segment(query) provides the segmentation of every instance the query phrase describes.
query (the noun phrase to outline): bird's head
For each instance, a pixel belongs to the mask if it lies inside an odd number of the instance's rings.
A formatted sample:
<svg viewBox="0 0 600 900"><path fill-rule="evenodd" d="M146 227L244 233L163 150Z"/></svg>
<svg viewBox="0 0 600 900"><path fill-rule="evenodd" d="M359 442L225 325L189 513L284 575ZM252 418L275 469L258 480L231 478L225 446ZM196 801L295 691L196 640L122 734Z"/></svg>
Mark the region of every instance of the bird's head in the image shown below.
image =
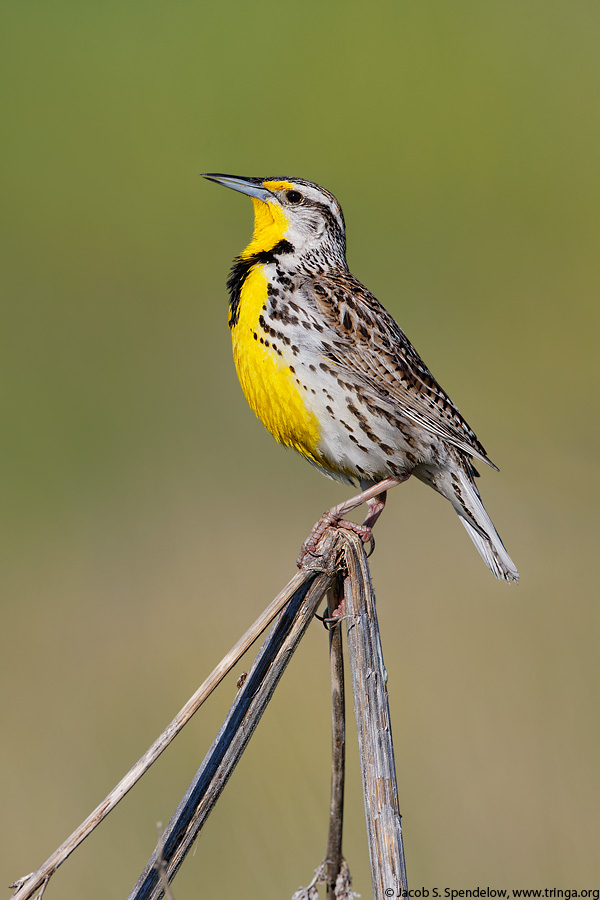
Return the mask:
<svg viewBox="0 0 600 900"><path fill-rule="evenodd" d="M283 241L290 245L288 252L293 252L296 260L311 259L345 267L345 226L342 210L335 197L319 185L302 179L286 177L252 178L209 173L203 177L250 196L254 206L254 231L252 241L243 253L243 257L271 250Z"/></svg>

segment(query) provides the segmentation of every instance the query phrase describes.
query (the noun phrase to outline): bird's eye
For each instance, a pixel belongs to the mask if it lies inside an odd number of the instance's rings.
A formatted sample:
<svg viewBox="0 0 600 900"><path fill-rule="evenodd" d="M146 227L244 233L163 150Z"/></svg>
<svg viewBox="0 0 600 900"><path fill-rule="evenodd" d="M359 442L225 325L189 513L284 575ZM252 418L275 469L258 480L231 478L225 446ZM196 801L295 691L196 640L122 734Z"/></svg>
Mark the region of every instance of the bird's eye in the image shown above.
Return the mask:
<svg viewBox="0 0 600 900"><path fill-rule="evenodd" d="M299 192L294 190L290 190L286 192L286 198L288 202L295 205L300 203L302 199L302 194Z"/></svg>

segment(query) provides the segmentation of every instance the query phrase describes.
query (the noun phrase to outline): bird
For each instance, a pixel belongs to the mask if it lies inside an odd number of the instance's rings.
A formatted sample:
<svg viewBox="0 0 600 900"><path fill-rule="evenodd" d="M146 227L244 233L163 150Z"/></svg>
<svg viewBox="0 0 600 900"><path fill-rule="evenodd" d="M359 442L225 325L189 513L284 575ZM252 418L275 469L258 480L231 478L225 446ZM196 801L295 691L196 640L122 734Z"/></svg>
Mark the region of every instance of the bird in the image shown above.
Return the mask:
<svg viewBox="0 0 600 900"><path fill-rule="evenodd" d="M329 478L359 486L370 510L363 524L341 522L354 528L365 542L372 539L372 528L386 503L386 489L413 476L449 500L488 568L501 581L518 582L518 573L484 507L475 480L475 461L497 469L475 434L391 315L367 288L350 273L346 258L346 228L342 209L335 196L319 184L296 177L244 177L205 172L204 178L251 197L254 209L254 231L249 245L234 260L227 283L229 294L228 320L232 339L234 361L241 387L252 410L279 443L294 449ZM327 524L338 524L351 503L332 508L317 524L303 552L312 550Z"/></svg>

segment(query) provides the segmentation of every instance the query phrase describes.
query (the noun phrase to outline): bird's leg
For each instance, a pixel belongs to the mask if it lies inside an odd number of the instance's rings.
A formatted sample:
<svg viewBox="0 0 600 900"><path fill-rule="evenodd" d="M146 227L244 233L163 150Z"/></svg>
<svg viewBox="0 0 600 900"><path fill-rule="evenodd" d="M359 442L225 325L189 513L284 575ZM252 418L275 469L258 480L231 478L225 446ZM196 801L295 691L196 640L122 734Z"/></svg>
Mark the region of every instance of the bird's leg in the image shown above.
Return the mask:
<svg viewBox="0 0 600 900"><path fill-rule="evenodd" d="M370 548L367 554L367 558L371 556L375 548L375 540L372 533L372 529L382 512L385 506L387 497L387 491L383 491L382 493L367 502L369 512L361 527L371 530L370 540Z"/></svg>
<svg viewBox="0 0 600 900"><path fill-rule="evenodd" d="M308 555L313 555L319 541L328 527L333 526L340 526L353 531L360 536L361 540L365 543L373 541L372 528L379 517L385 505L387 490L405 481L410 475L385 479L346 501L331 508L323 514L313 527L308 537L303 544L297 562L300 569ZM369 512L364 522L360 524L344 519L343 516L364 503L368 503Z"/></svg>
<svg viewBox="0 0 600 900"><path fill-rule="evenodd" d="M383 490L382 493L373 498L366 503L369 511L367 516L362 524L367 527L372 529L382 512L385 506L387 497L387 491Z"/></svg>

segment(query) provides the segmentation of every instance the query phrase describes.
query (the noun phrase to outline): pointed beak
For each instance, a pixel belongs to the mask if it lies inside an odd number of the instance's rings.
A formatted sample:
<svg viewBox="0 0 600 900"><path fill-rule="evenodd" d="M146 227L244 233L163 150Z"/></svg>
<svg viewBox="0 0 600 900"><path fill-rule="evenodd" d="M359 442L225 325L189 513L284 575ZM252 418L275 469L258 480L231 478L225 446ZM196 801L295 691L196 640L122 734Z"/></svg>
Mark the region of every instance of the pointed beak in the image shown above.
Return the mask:
<svg viewBox="0 0 600 900"><path fill-rule="evenodd" d="M264 187L261 179L255 178L240 177L214 173L205 173L202 177L219 184L265 202L276 200L271 191Z"/></svg>

